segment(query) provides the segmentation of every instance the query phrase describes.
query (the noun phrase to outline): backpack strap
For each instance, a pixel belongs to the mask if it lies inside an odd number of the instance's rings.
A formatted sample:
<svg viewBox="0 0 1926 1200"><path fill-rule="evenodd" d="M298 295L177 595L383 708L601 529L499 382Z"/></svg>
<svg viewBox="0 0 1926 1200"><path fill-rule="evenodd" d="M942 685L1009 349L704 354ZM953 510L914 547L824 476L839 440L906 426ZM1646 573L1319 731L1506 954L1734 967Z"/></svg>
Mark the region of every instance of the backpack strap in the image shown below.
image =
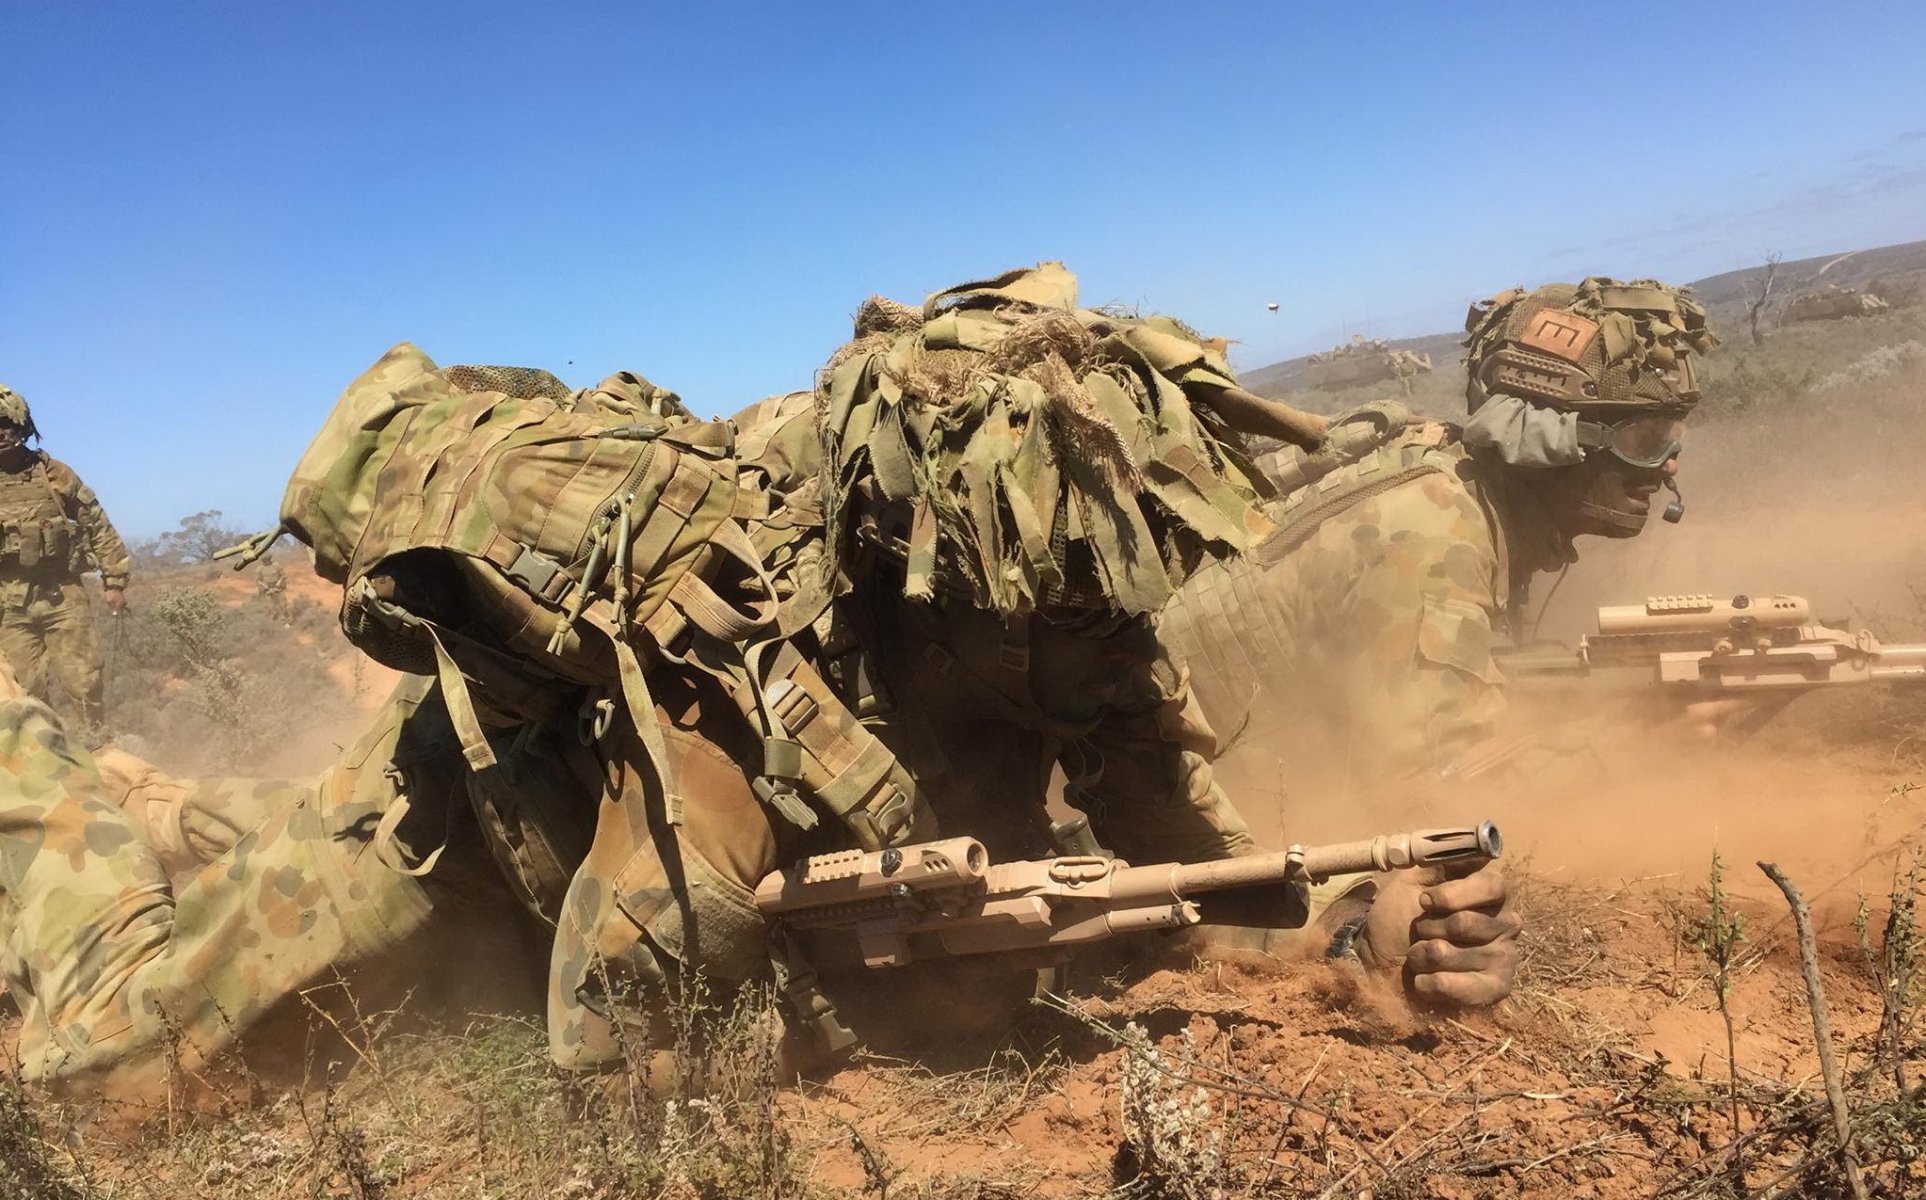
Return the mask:
<svg viewBox="0 0 1926 1200"><path fill-rule="evenodd" d="M1433 422L1416 427L1367 451L1348 466L1326 472L1316 482L1299 486L1268 511L1278 528L1251 552L1252 559L1261 566L1274 564L1311 538L1324 522L1377 495L1427 474L1450 472L1456 460L1450 427Z"/></svg>
<svg viewBox="0 0 1926 1200"><path fill-rule="evenodd" d="M747 679L733 693L738 705L764 725L767 746L776 750L766 758L764 777L771 781L757 790L779 793L782 785L800 786L847 826L866 850L899 844L917 832L931 830L934 821L908 773L888 747L868 729L831 686L791 644L776 643L765 667L760 654L752 663L752 675L770 677L761 687L760 703ZM764 799L788 814L772 795ZM812 812L803 828L816 824Z"/></svg>

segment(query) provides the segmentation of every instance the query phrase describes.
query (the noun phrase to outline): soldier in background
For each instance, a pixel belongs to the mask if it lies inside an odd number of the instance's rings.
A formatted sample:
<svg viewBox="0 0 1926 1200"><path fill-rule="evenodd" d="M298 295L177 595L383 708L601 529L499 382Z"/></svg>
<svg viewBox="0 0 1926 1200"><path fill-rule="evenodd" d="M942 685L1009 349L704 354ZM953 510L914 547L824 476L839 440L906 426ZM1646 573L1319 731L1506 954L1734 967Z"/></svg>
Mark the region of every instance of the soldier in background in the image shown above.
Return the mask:
<svg viewBox="0 0 1926 1200"><path fill-rule="evenodd" d="M256 570L257 591L271 618L281 624L288 625L292 623L292 603L288 595L289 581L285 569L271 559L264 559Z"/></svg>
<svg viewBox="0 0 1926 1200"><path fill-rule="evenodd" d="M1572 564L1580 536L1630 538L1644 529L1657 491L1676 488L1684 422L1700 397L1693 360L1717 345L1690 293L1656 282L1588 278L1580 283L1511 290L1473 306L1467 316L1467 421L1462 425L1413 421L1396 405L1370 406L1336 422L1324 449L1277 472L1285 496L1268 510L1280 528L1248 556L1199 573L1164 616L1165 635L1187 659L1204 712L1218 734L1231 735L1269 709L1291 724L1267 746L1292 768L1357 780L1400 778L1424 770L1463 774L1494 748L1493 731L1507 707L1495 651L1513 634L1534 576ZM1675 501L1665 516L1676 521L1684 509Z"/></svg>
<svg viewBox="0 0 1926 1200"><path fill-rule="evenodd" d="M129 574L129 553L93 493L70 467L28 444L39 436L26 401L16 392L0 384L0 648L22 685L36 696L48 697L50 677L57 678L81 726L96 731L105 726L104 681L97 633L81 577L92 569L101 572L104 602L116 616L122 611Z"/></svg>

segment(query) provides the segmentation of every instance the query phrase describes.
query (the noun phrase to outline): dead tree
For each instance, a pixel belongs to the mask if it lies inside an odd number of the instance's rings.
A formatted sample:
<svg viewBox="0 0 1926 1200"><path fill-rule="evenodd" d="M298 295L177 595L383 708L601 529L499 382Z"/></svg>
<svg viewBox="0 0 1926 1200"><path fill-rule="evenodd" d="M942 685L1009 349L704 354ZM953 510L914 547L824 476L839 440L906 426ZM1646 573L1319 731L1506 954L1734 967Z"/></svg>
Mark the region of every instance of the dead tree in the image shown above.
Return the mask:
<svg viewBox="0 0 1926 1200"><path fill-rule="evenodd" d="M1765 256L1765 272L1755 288L1749 286L1747 315L1752 342L1756 346L1762 345L1764 340L1761 323L1775 286L1777 268L1782 258L1781 254L1773 253Z"/></svg>

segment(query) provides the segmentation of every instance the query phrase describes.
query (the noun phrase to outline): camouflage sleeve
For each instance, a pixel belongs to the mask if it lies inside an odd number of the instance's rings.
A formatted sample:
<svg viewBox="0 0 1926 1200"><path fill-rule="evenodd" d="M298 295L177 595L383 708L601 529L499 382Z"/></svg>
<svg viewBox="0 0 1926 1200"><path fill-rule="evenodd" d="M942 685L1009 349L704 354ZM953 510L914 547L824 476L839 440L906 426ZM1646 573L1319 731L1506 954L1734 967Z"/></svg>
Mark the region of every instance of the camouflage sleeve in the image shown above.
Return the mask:
<svg viewBox="0 0 1926 1200"><path fill-rule="evenodd" d="M106 515L97 495L68 466L50 462L50 474L62 491L64 505L70 517L79 526L93 564L101 573L104 588L124 589L129 581L130 557L127 547Z"/></svg>
<svg viewBox="0 0 1926 1200"><path fill-rule="evenodd" d="M394 806L407 816L402 785L390 767L413 743L422 723L444 738L440 715L418 722L412 697L396 696L370 733L320 780L310 785L254 785L228 812L267 816L237 839L210 828L225 849L204 865L199 860L221 846L183 846L188 873L177 878L120 804L93 759L69 739L51 710L11 688L11 677L0 668L0 975L23 1005L19 1061L26 1078L65 1088L135 1094L173 1077L170 1072L194 1073L319 979L352 979L355 969L397 954L428 923L430 882L391 868L383 861L381 831ZM437 792L425 767L409 777L424 836L446 835L441 806L423 803ZM116 768L116 782L154 782ZM163 796L140 796L144 811Z"/></svg>
<svg viewBox="0 0 1926 1200"><path fill-rule="evenodd" d="M1433 473L1365 501L1331 520L1269 573L1264 585L1286 600L1300 661L1290 665L1298 692L1318 696L1320 706L1334 713L1334 735L1343 744L1326 748L1371 775L1393 777L1441 767L1490 732L1505 710L1503 679L1493 657L1503 608L1499 593L1498 554L1489 520L1474 497L1451 477Z"/></svg>
<svg viewBox="0 0 1926 1200"><path fill-rule="evenodd" d="M1060 759L1067 778L1066 800L1089 815L1094 833L1107 848L1132 862L1204 861L1251 853L1257 849L1245 823L1214 778L1209 756L1216 740L1190 692L1187 673L1167 655L1151 666L1090 735L1066 746Z"/></svg>

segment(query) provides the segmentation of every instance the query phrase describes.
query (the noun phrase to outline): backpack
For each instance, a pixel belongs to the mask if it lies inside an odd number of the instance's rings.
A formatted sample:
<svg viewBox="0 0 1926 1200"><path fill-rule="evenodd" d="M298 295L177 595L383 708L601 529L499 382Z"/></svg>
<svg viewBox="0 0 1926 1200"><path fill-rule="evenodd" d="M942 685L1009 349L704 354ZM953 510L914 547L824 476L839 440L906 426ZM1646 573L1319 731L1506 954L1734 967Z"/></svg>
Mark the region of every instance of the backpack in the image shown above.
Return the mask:
<svg viewBox="0 0 1926 1200"><path fill-rule="evenodd" d="M562 717L556 679L619 692L660 784L670 824L680 823L680 802L647 683L648 670L666 661L716 678L761 738L763 757L755 793L792 824L809 830L819 819L804 795L840 820L866 849L918 837L932 821L907 774L786 638L817 619L826 604L812 486L786 496L764 470L737 461L734 422L694 420L672 394L626 372L574 393L545 371L457 365L444 370L404 342L348 387L299 463L284 494L280 527L239 549L242 567L286 530L313 548L317 574L344 587L341 627L357 648L396 670L438 677L464 755L475 770L496 765L477 700L514 722L540 724ZM591 700L588 733L600 737L613 717L612 705Z"/></svg>
<svg viewBox="0 0 1926 1200"><path fill-rule="evenodd" d="M674 658L696 630L737 646L755 641L772 626L775 595L737 511L754 512L760 498L738 488L731 424L693 419L673 396L631 374L615 375L594 390L575 393L546 372L517 368L438 367L415 346L402 342L349 385L296 467L283 498L280 525L313 549L317 574L343 587L342 629L357 647L391 668L439 677L466 759L477 770L495 762L465 679L489 681L489 701L540 674L619 689L673 808L675 794L645 675L656 660Z"/></svg>

